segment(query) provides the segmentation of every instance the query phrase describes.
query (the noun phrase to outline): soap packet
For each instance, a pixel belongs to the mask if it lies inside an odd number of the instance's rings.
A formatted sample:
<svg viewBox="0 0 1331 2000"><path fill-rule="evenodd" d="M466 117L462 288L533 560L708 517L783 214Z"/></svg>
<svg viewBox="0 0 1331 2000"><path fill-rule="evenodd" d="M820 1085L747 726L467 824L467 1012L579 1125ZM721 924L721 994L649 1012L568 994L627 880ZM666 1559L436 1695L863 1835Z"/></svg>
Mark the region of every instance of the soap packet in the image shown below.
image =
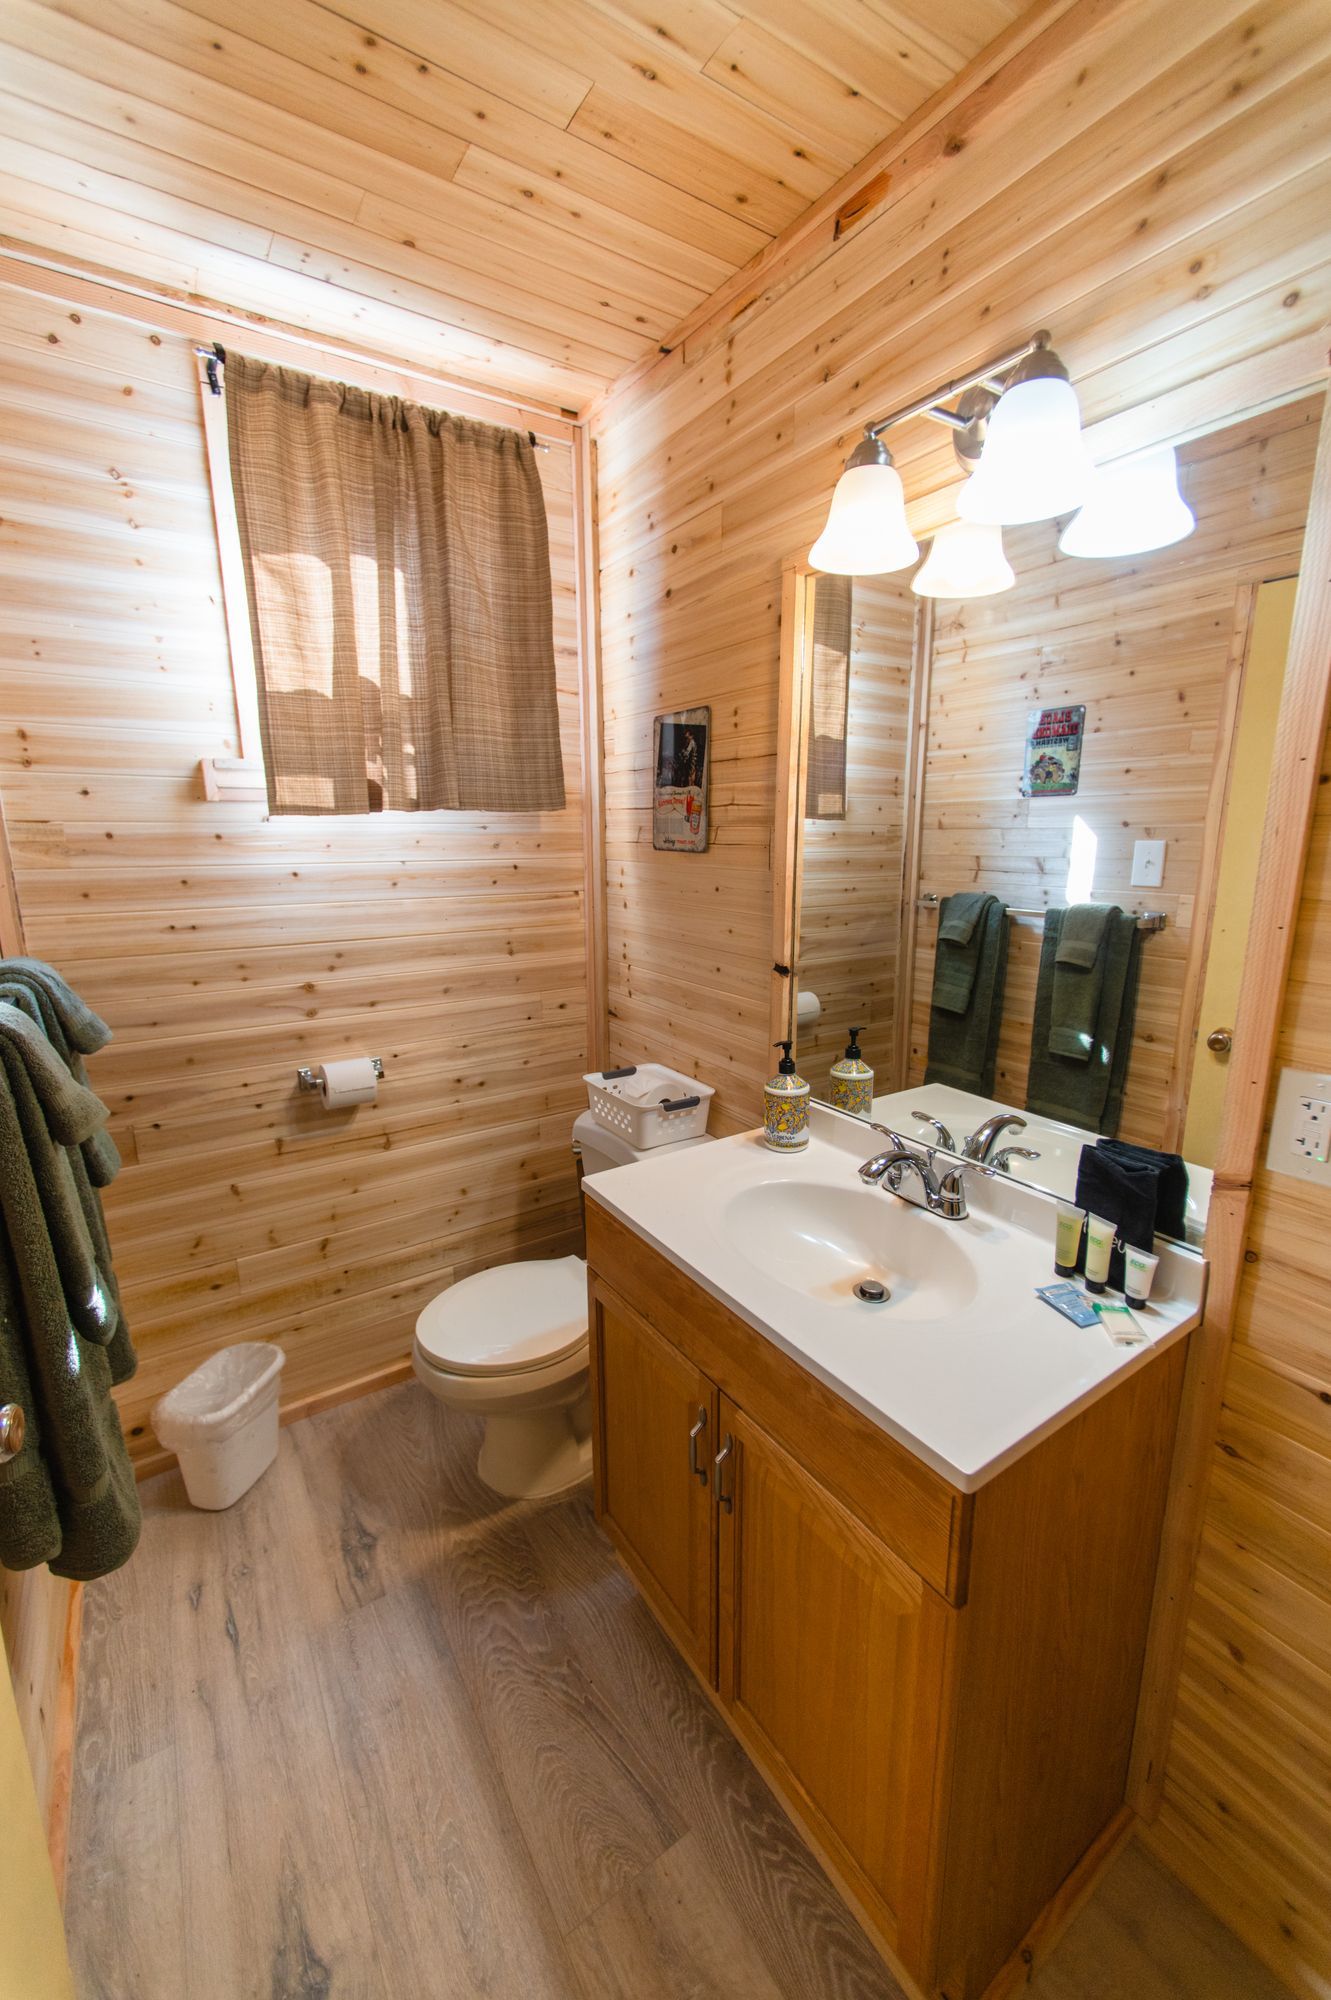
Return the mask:
<svg viewBox="0 0 1331 2000"><path fill-rule="evenodd" d="M1093 1309L1095 1316L1114 1344L1118 1346L1133 1348L1149 1343L1152 1337L1128 1307L1110 1302L1095 1301Z"/></svg>
<svg viewBox="0 0 1331 2000"><path fill-rule="evenodd" d="M1075 1324L1082 1327L1095 1326L1098 1315L1095 1307L1078 1285L1068 1280L1036 1288L1036 1295Z"/></svg>

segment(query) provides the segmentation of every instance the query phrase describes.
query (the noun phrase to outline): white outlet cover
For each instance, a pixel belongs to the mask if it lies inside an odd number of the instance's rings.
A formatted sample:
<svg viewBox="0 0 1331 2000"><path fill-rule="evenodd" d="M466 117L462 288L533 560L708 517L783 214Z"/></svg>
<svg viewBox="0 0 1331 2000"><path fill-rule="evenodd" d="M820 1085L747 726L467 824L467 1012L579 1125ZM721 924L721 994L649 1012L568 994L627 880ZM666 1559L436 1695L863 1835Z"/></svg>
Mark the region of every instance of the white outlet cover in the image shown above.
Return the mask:
<svg viewBox="0 0 1331 2000"><path fill-rule="evenodd" d="M1331 1185L1331 1073L1310 1072L1286 1068L1280 1074L1266 1161L1268 1171Z"/></svg>
<svg viewBox="0 0 1331 2000"><path fill-rule="evenodd" d="M1143 840L1134 841L1131 886L1138 887L1157 887L1163 884L1167 843L1162 840Z"/></svg>

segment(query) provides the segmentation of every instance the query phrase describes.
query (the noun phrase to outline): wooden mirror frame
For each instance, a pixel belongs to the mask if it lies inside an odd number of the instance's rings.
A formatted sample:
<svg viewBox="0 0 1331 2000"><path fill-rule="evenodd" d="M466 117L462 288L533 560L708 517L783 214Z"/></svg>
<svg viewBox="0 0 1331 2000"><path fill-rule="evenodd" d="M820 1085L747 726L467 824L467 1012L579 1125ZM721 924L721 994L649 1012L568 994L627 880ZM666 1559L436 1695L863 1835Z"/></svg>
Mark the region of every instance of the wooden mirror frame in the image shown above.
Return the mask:
<svg viewBox="0 0 1331 2000"><path fill-rule="evenodd" d="M1323 406L1261 842L1256 894L1242 976L1204 1246L1210 1280L1203 1322L1191 1336L1129 1772L1126 1802L1148 1823L1159 1807L1251 1211L1254 1179L1260 1157L1331 708L1331 398ZM773 1042L788 1031L799 927L799 811L805 779L804 733L799 724L812 599L803 582L814 571L804 558L789 558L783 566L773 899L773 964L770 1017ZM1181 443L1324 389L1331 359L1322 341L1288 360L1285 380L1259 385L1226 371L1209 385L1195 385L1096 427L1091 435L1096 457L1124 455L1152 444ZM910 794L906 838L906 882L915 876L921 806L920 783L928 699L928 628L917 625L917 670L913 678L907 753ZM906 900L902 946L913 965L917 915L913 893ZM1236 391L1237 408L1225 409L1223 397Z"/></svg>

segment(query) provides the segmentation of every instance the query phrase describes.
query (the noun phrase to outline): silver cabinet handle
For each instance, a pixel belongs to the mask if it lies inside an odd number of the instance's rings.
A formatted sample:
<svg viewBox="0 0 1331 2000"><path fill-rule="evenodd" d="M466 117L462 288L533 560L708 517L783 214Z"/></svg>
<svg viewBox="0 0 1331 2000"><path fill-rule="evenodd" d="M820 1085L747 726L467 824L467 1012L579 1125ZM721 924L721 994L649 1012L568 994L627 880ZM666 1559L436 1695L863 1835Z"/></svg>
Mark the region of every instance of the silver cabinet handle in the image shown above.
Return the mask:
<svg viewBox="0 0 1331 2000"><path fill-rule="evenodd" d="M697 1420L689 1432L689 1456L690 1470L702 1486L706 1487L708 1483L708 1472L705 1464L700 1461L698 1453L698 1442L707 1425L707 1413L705 1407L699 1405Z"/></svg>
<svg viewBox="0 0 1331 2000"><path fill-rule="evenodd" d="M1225 1029L1217 1029L1210 1032L1206 1039L1206 1047L1212 1052L1217 1054L1230 1052L1232 1048L1232 1031Z"/></svg>
<svg viewBox="0 0 1331 2000"><path fill-rule="evenodd" d="M714 1459L717 1498L719 1505L729 1512L733 1510L733 1493L725 1492L724 1469L726 1462L732 1458L734 1445L733 1437L727 1433L721 1449Z"/></svg>
<svg viewBox="0 0 1331 2000"><path fill-rule="evenodd" d="M26 1427L24 1413L19 1405L10 1403L0 1406L0 1464L5 1463L17 1456L22 1449Z"/></svg>

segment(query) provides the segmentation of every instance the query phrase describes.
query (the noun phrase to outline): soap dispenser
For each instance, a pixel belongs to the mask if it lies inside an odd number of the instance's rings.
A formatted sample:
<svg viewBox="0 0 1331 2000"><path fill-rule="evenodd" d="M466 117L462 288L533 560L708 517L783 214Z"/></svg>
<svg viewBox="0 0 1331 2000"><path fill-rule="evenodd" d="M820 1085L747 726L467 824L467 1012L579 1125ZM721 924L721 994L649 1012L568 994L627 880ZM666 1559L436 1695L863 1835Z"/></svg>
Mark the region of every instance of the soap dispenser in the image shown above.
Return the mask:
<svg viewBox="0 0 1331 2000"><path fill-rule="evenodd" d="M765 1084L765 1140L768 1147L785 1152L801 1150L807 1146L809 1139L809 1084L797 1074L795 1062L791 1054L792 1042L786 1039L773 1045L784 1051L776 1074Z"/></svg>
<svg viewBox="0 0 1331 2000"><path fill-rule="evenodd" d="M834 1107L853 1115L869 1117L872 1111L874 1072L864 1059L858 1041L859 1027L850 1027L850 1038L844 1054L830 1069L831 1102Z"/></svg>

